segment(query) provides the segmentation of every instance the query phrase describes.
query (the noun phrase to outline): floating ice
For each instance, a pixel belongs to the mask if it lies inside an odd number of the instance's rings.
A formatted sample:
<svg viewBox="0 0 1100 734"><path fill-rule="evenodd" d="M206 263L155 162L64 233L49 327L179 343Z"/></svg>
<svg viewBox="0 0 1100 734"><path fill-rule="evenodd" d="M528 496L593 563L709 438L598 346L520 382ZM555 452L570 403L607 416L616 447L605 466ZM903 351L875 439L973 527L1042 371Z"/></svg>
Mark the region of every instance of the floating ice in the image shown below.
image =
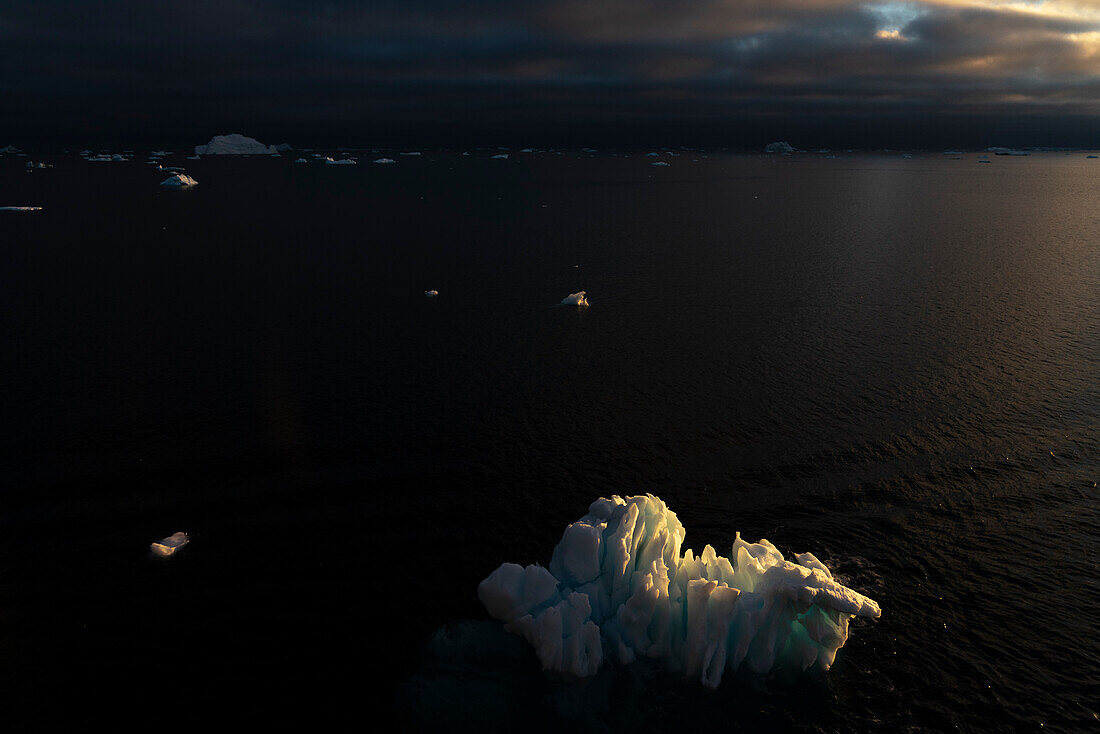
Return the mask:
<svg viewBox="0 0 1100 734"><path fill-rule="evenodd" d="M425 290L424 293L425 297L433 298L439 295L437 290L432 289L430 290Z"/></svg>
<svg viewBox="0 0 1100 734"><path fill-rule="evenodd" d="M707 545L697 558L690 549L680 555L685 532L676 515L655 495L596 500L583 518L568 526L554 551L548 568L504 563L479 585L478 596L492 617L505 621L505 629L529 640L545 670L591 677L607 656L627 664L639 657L653 658L710 688L718 688L725 670L736 671L743 665L757 674L780 669L828 669L848 637L849 621L855 616L879 618L879 604L834 580L828 568L810 553L797 554L791 563L767 540L747 544L737 533L728 559Z"/></svg>
<svg viewBox="0 0 1100 734"><path fill-rule="evenodd" d="M413 152L403 152L399 155L408 156L419 156L423 155L417 151L415 151Z"/></svg>
<svg viewBox="0 0 1100 734"><path fill-rule="evenodd" d="M0 206L0 211L42 211L44 207L38 206Z"/></svg>
<svg viewBox="0 0 1100 734"><path fill-rule="evenodd" d="M770 143L765 147L765 153L771 153L790 154L796 151L788 142L781 141Z"/></svg>
<svg viewBox="0 0 1100 734"><path fill-rule="evenodd" d="M376 164L391 164L395 162L394 159L388 158L380 158L373 161Z"/></svg>
<svg viewBox="0 0 1100 734"><path fill-rule="evenodd" d="M496 154L490 157L493 159L507 159L509 158L509 154L505 153L500 153L502 154Z"/></svg>
<svg viewBox="0 0 1100 734"><path fill-rule="evenodd" d="M195 155L237 155L260 154L272 154L278 152L275 146L267 146L252 138L239 134L231 134L227 135L215 135L208 144L195 146Z"/></svg>
<svg viewBox="0 0 1100 734"><path fill-rule="evenodd" d="M197 180L185 174L177 173L161 182L161 186L180 188L190 187L198 184Z"/></svg>
<svg viewBox="0 0 1100 734"><path fill-rule="evenodd" d="M652 166L669 166L670 164L666 162L662 161L659 161L651 163Z"/></svg>
<svg viewBox="0 0 1100 734"><path fill-rule="evenodd" d="M344 158L346 159L335 160L327 156L324 160L325 165L357 165L357 160Z"/></svg>
<svg viewBox="0 0 1100 734"><path fill-rule="evenodd" d="M586 295L586 291L581 291L576 293L572 293L561 301L561 305L568 305L582 307L587 307L589 304Z"/></svg>
<svg viewBox="0 0 1100 734"><path fill-rule="evenodd" d="M151 544L150 548L153 554L163 558L167 558L172 556L183 547L189 543L189 537L187 533L183 532L177 532L172 535L161 540Z"/></svg>
<svg viewBox="0 0 1100 734"><path fill-rule="evenodd" d="M295 160L296 165L297 164L303 164L308 163L308 159L300 157Z"/></svg>

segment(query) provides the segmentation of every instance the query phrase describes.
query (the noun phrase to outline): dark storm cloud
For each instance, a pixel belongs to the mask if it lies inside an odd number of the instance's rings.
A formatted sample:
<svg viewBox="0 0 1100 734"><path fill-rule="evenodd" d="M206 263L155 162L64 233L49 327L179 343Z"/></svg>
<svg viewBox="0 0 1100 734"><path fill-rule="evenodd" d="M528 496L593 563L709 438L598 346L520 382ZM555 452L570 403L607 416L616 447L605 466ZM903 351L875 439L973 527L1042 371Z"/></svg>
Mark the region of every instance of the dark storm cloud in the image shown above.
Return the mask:
<svg viewBox="0 0 1100 734"><path fill-rule="evenodd" d="M1019 119L1041 128L1063 119L1077 125L1099 114L1100 18L1083 7L1052 1L1029 5L991 0L933 0L911 3L864 3L847 0L409 0L386 2L232 0L167 3L125 0L108 4L38 0L0 6L0 133L62 132L84 124L89 132L204 135L236 129L307 134L410 130L544 129L556 125L672 124L681 132L692 124L737 126L752 120L793 127L892 124L908 115L951 122Z"/></svg>

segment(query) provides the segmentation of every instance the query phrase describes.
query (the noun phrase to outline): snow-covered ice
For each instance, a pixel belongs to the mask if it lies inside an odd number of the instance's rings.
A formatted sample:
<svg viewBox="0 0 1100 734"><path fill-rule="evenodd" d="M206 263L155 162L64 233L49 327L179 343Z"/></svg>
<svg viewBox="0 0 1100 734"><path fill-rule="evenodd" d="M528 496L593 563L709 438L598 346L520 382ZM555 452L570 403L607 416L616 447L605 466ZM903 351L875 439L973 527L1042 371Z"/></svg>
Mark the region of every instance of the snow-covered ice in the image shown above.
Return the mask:
<svg viewBox="0 0 1100 734"><path fill-rule="evenodd" d="M267 146L252 138L237 133L226 135L215 135L208 144L195 146L195 155L237 155L260 154L272 154L278 152L275 146Z"/></svg>
<svg viewBox="0 0 1100 734"><path fill-rule="evenodd" d="M18 211L22 212L35 211L42 211L44 207L38 206L0 206L0 211Z"/></svg>
<svg viewBox="0 0 1100 734"><path fill-rule="evenodd" d="M187 533L183 532L177 532L172 535L161 540L151 544L150 548L153 554L163 558L167 558L173 555L183 547L189 543L189 537Z"/></svg>
<svg viewBox="0 0 1100 734"><path fill-rule="evenodd" d="M185 174L178 173L171 176L160 183L161 186L177 188L182 188L194 186L198 184L197 180Z"/></svg>
<svg viewBox="0 0 1100 734"><path fill-rule="evenodd" d="M587 307L589 304L586 295L586 291L580 291L576 293L572 293L561 301L561 305L568 305L582 307Z"/></svg>
<svg viewBox="0 0 1100 734"><path fill-rule="evenodd" d="M505 629L527 639L546 670L584 677L594 675L606 657L628 664L639 657L655 659L712 689L718 687L726 670L735 672L742 666L758 674L781 669L827 671L848 637L850 621L856 616L879 618L878 603L836 581L827 567L811 553L796 554L790 562L766 539L750 544L736 534L729 558L720 555L708 544L697 558L690 549L680 554L686 532L677 517L658 496L603 497L592 504L584 517L567 527L547 567L505 563L479 584L478 596L492 617L505 621Z"/></svg>
<svg viewBox="0 0 1100 734"><path fill-rule="evenodd" d="M357 160L344 158L346 159L333 160L332 158L326 157L323 162L327 165L357 165Z"/></svg>

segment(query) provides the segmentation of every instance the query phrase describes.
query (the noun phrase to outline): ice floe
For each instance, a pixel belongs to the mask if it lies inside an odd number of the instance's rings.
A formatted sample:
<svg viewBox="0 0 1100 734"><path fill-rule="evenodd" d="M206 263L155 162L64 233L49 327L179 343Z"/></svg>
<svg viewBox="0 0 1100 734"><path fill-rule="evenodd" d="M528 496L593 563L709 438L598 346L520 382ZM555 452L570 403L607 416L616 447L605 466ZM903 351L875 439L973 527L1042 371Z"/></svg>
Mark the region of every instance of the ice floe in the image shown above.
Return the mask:
<svg viewBox="0 0 1100 734"><path fill-rule="evenodd" d="M394 159L388 158L378 158L373 161L373 163L378 164L391 164L395 162Z"/></svg>
<svg viewBox="0 0 1100 734"><path fill-rule="evenodd" d="M547 567L505 563L479 584L479 598L492 617L504 621L505 629L528 640L545 670L585 677L594 675L606 657L628 664L638 658L652 658L709 688L718 688L726 671L734 672L743 667L759 675L775 670L828 670L848 637L850 621L856 616L879 618L879 604L835 580L827 567L811 553L796 554L790 562L766 539L750 544L736 534L728 559L708 544L697 558L690 549L680 554L686 532L677 517L658 496L600 498L591 505L586 516L567 527Z"/></svg>
<svg viewBox="0 0 1100 734"><path fill-rule="evenodd" d="M189 543L189 535L184 532L177 532L172 535L152 543L150 547L153 554L162 558L169 558Z"/></svg>
<svg viewBox="0 0 1100 734"><path fill-rule="evenodd" d="M666 162L662 161L657 161L652 163L651 162L651 166L669 166L670 164Z"/></svg>
<svg viewBox="0 0 1100 734"><path fill-rule="evenodd" d="M765 148L765 152L769 153L790 154L796 151L787 141L771 142Z"/></svg>
<svg viewBox="0 0 1100 734"><path fill-rule="evenodd" d="M344 158L344 159L335 160L327 156L324 160L325 165L356 165L357 161L353 159Z"/></svg>
<svg viewBox="0 0 1100 734"><path fill-rule="evenodd" d="M23 212L40 211L44 210L42 206L0 206L0 211L12 211Z"/></svg>
<svg viewBox="0 0 1100 734"><path fill-rule="evenodd" d="M424 295L429 298L433 298L439 295L438 291L434 289L429 290L425 290Z"/></svg>
<svg viewBox="0 0 1100 734"><path fill-rule="evenodd" d="M507 159L509 158L509 154L505 153L500 153L502 154L496 154L491 156L492 159Z"/></svg>
<svg viewBox="0 0 1100 734"><path fill-rule="evenodd" d="M581 291L574 293L572 293L561 301L561 305L567 305L581 307L587 307L589 304L586 295L586 291Z"/></svg>

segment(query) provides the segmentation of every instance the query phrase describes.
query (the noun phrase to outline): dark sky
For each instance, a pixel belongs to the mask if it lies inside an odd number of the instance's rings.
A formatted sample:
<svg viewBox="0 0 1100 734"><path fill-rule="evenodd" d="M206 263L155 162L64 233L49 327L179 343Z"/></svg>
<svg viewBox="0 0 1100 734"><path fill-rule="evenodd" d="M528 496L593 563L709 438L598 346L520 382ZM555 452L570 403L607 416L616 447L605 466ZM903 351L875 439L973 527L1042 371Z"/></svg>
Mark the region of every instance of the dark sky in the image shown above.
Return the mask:
<svg viewBox="0 0 1100 734"><path fill-rule="evenodd" d="M748 149L779 138L803 147L916 147L1015 145L1100 146L1100 0L927 0L911 3L837 0L173 0L0 0L0 145L196 144L218 133L241 132L268 143L374 145L410 143L473 144L704 144Z"/></svg>

